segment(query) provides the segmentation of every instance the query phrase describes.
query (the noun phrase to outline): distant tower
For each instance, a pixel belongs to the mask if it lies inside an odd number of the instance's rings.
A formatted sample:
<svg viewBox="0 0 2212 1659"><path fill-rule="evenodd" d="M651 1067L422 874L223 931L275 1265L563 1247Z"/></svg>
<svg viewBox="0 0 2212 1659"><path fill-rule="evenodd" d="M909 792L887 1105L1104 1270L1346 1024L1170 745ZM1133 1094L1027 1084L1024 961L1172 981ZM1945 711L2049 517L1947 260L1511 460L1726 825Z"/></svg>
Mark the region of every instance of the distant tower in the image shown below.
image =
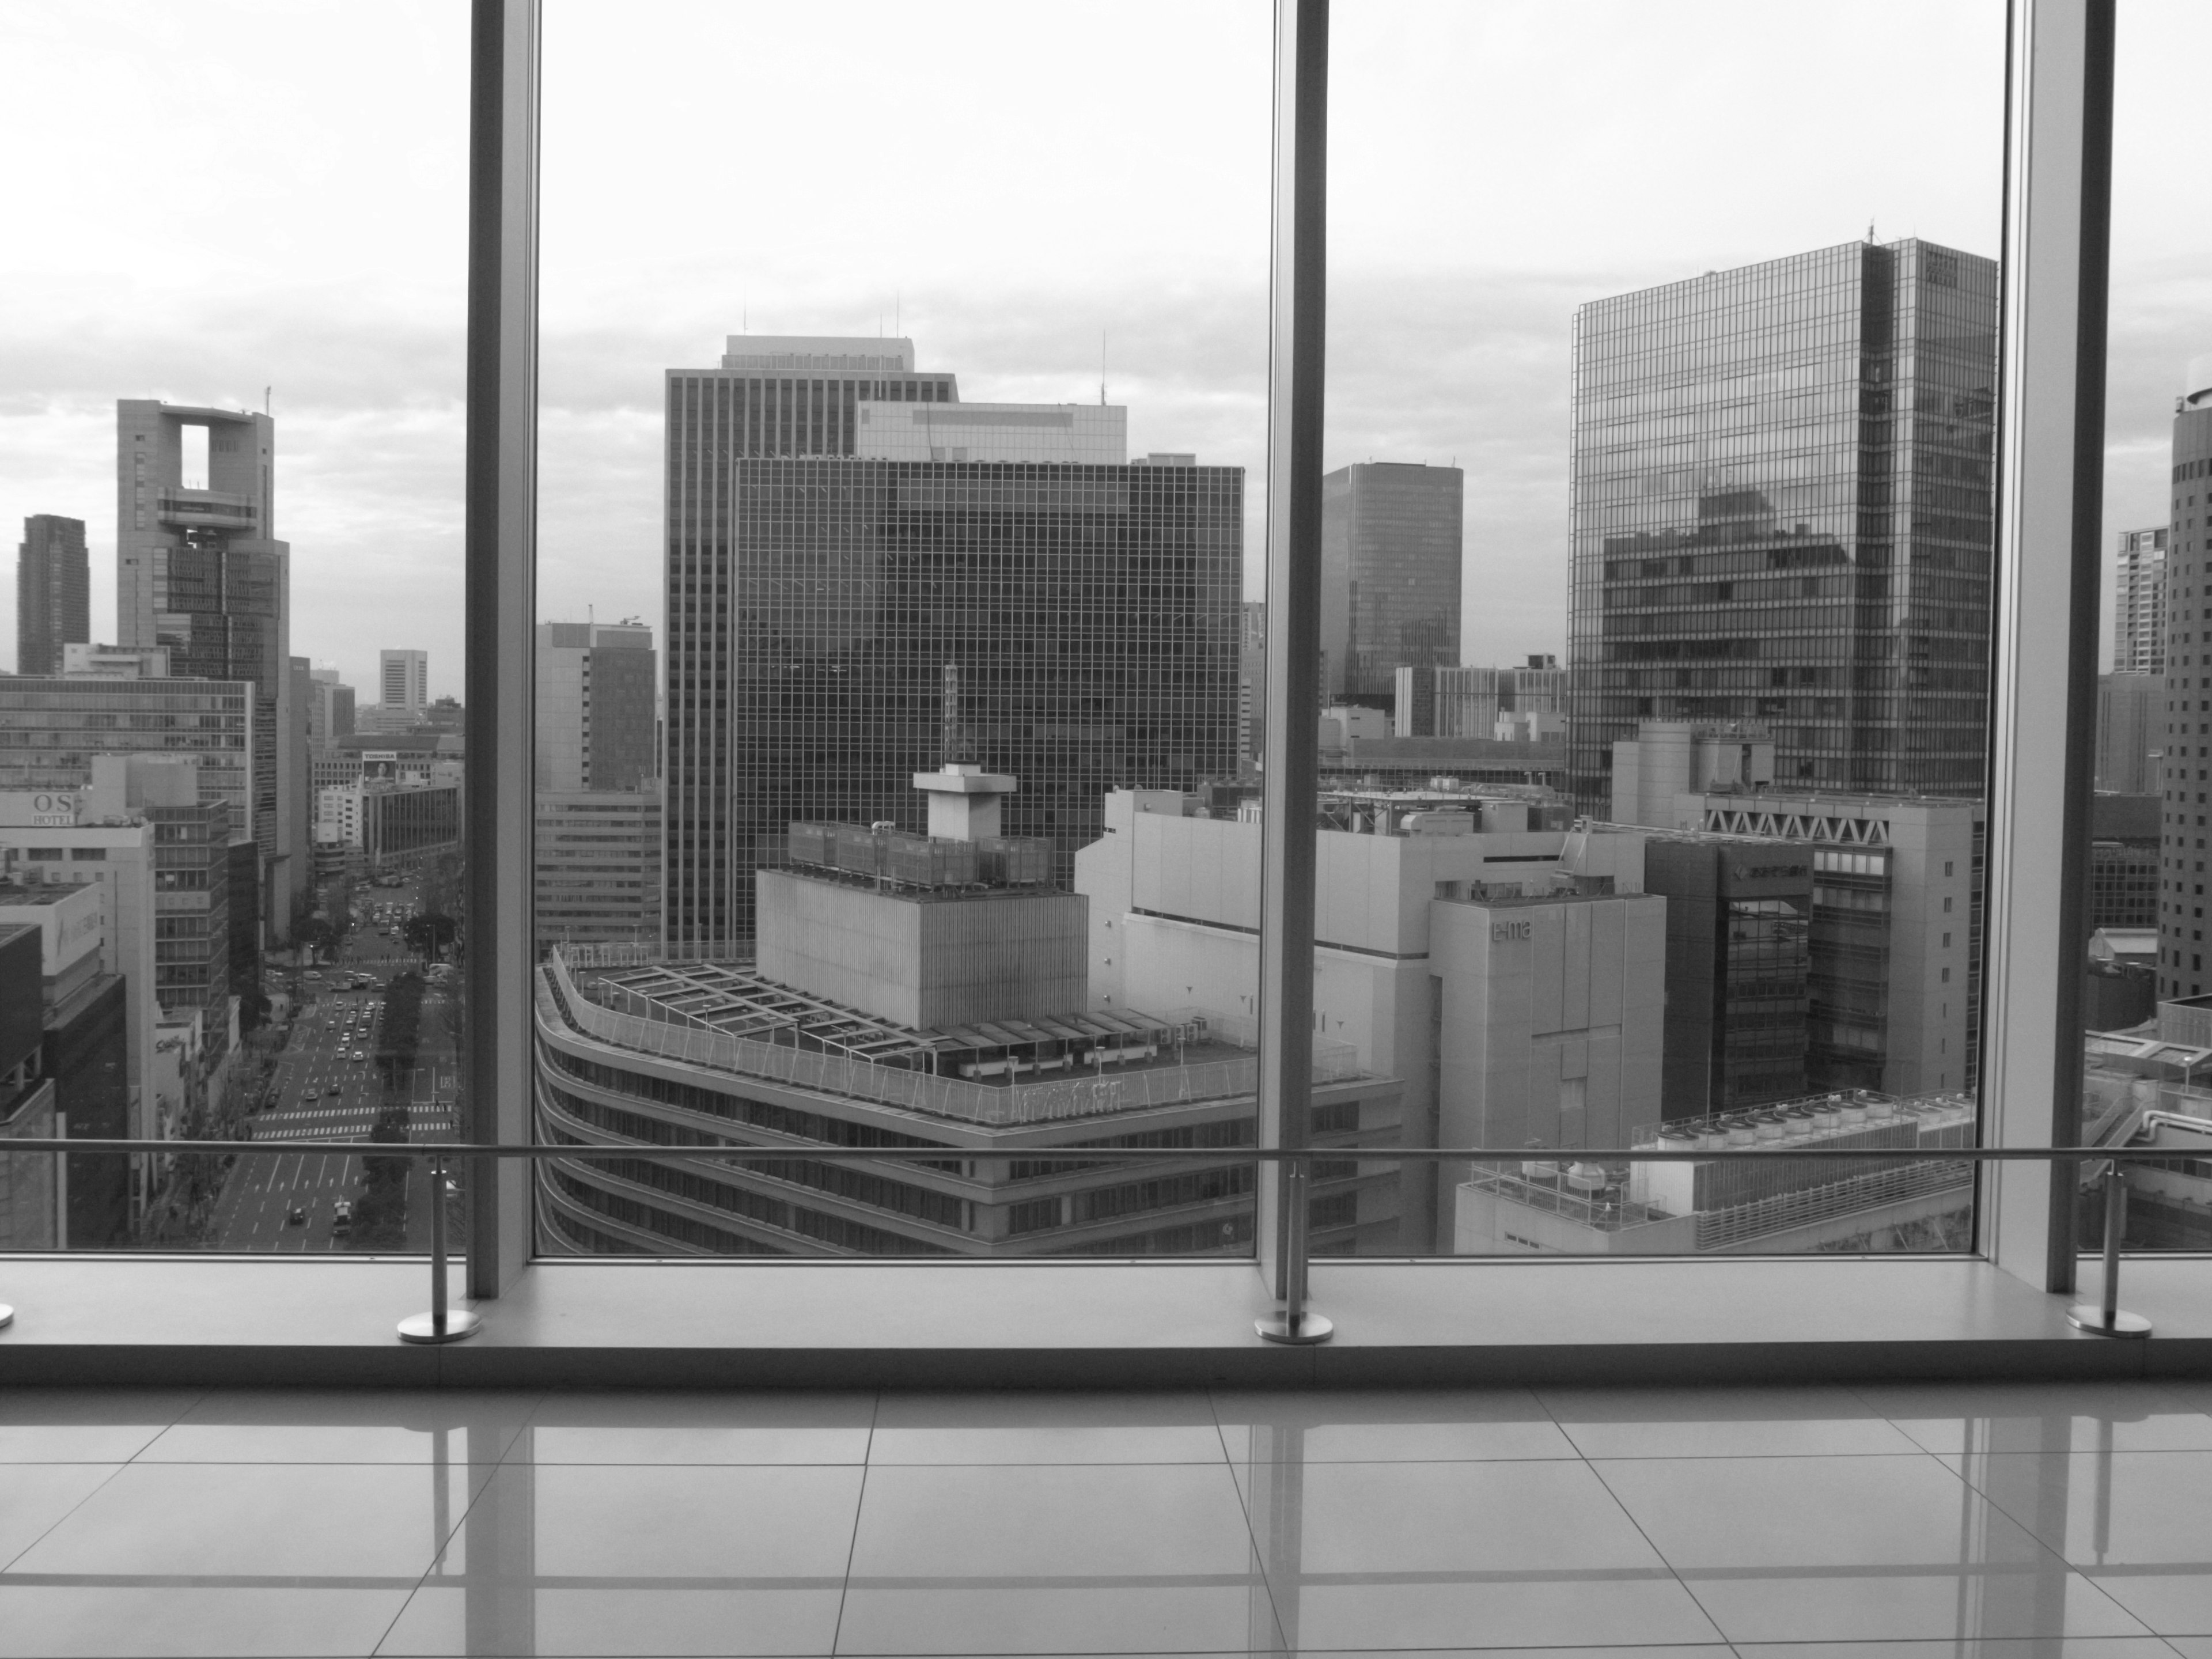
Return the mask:
<svg viewBox="0 0 2212 1659"><path fill-rule="evenodd" d="M252 784L246 811L232 820L233 831L249 834L259 844L267 888L259 912L279 934L289 924L294 893L310 882L305 781L293 776L299 761L289 649L289 545L273 537L273 421L264 414L131 399L118 401L118 644L128 648L167 647L175 677L252 682Z"/></svg>
<svg viewBox="0 0 2212 1659"><path fill-rule="evenodd" d="M2115 559L2116 581L2112 674L2161 675L2164 671L2166 566L2170 532L2166 526L2119 532Z"/></svg>
<svg viewBox="0 0 2212 1659"><path fill-rule="evenodd" d="M24 538L19 548L17 673L26 675L51 675L62 672L64 644L89 641L88 600L89 585L85 523L80 520L39 514L25 519Z"/></svg>
<svg viewBox="0 0 2212 1659"><path fill-rule="evenodd" d="M386 649L380 652L380 702L387 708L405 709L417 714L427 706L427 652L417 649Z"/></svg>
<svg viewBox="0 0 2212 1659"><path fill-rule="evenodd" d="M654 740L657 659L651 628L637 623L542 623L537 629L535 782L539 792L630 792L651 787L657 770Z"/></svg>
<svg viewBox="0 0 2212 1659"><path fill-rule="evenodd" d="M1411 666L1418 681L1429 681L1434 668L1459 665L1464 475L1458 467L1374 462L1341 468L1322 478L1322 650L1325 697L1374 702L1394 695L1398 668Z"/></svg>

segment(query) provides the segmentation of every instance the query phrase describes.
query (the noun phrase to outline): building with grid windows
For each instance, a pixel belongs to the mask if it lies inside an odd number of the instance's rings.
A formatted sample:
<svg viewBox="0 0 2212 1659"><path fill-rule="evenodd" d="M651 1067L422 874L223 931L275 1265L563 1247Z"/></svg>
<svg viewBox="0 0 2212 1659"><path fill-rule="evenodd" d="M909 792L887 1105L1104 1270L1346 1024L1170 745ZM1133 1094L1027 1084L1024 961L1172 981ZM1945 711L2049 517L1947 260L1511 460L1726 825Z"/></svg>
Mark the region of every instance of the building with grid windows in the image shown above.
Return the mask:
<svg viewBox="0 0 2212 1659"><path fill-rule="evenodd" d="M2208 745L2212 740L2212 653L2203 642L2212 635L2197 611L2209 607L2199 595L2208 575L2208 553L2212 553L2212 356L2191 360L2172 422L2165 640L2171 644L2164 675L2162 762L2160 787L2163 800L2158 994L2160 1000L2203 995L2212 981L2205 970L2204 926Z"/></svg>
<svg viewBox="0 0 2212 1659"><path fill-rule="evenodd" d="M791 820L921 823L910 778L945 761L974 761L1023 781L1005 807L1007 834L1049 841L1063 881L1077 848L1098 835L1103 795L1116 785L1188 788L1236 767L1243 474L1174 456L1118 466L850 459L792 446L852 442L842 410L902 385L916 402L951 400L951 380L857 363L803 383L750 370L672 374L664 929L672 951L710 954L746 948L753 934L752 871L778 856Z"/></svg>
<svg viewBox="0 0 2212 1659"><path fill-rule="evenodd" d="M2119 532L2115 559L2112 674L2158 676L2164 672L2166 610L2166 568L2170 532L2166 526Z"/></svg>
<svg viewBox="0 0 2212 1659"><path fill-rule="evenodd" d="M1612 748L1643 720L1760 720L1774 730L1779 782L1798 787L1953 796L1984 793L1998 269L1993 261L1916 240L1849 244L1595 301L1575 314L1570 786L1583 811L1604 811Z"/></svg>
<svg viewBox="0 0 2212 1659"><path fill-rule="evenodd" d="M402 710L418 714L428 703L427 684L427 651L412 648L387 648L380 652L380 690L382 706L388 710Z"/></svg>
<svg viewBox="0 0 2212 1659"><path fill-rule="evenodd" d="M89 576L84 521L48 514L26 517L18 565L17 674L49 675L62 672L64 645L89 640Z"/></svg>
<svg viewBox="0 0 2212 1659"><path fill-rule="evenodd" d="M640 791L538 791L535 805L535 919L540 944L617 942L655 946L660 940L662 824L658 786Z"/></svg>
<svg viewBox="0 0 2212 1659"><path fill-rule="evenodd" d="M179 678L251 684L252 740L247 795L233 802L233 825L260 844L267 891L259 910L280 930L289 926L294 890L307 882L310 851L303 746L294 740L305 713L296 708L289 647L289 544L274 538L273 422L267 415L124 399L118 404L118 644L128 648L167 647L171 673Z"/></svg>
<svg viewBox="0 0 2212 1659"><path fill-rule="evenodd" d="M545 792L635 791L655 777L655 698L657 665L651 628L637 623L541 623L537 630L535 725L536 786Z"/></svg>
<svg viewBox="0 0 2212 1659"><path fill-rule="evenodd" d="M187 678L0 678L0 790L67 790L90 783L95 756L181 755L194 760L202 799L225 803L235 824L246 821L255 786L254 748L260 734L252 714L256 693L249 682Z"/></svg>
<svg viewBox="0 0 2212 1659"><path fill-rule="evenodd" d="M1326 475L1322 482L1321 632L1324 698L1383 706L1396 695L1398 669L1410 666L1425 696L1431 670L1459 664L1464 475L1457 467L1371 462L1348 466ZM1429 728L1407 727L1404 735L1431 735Z"/></svg>

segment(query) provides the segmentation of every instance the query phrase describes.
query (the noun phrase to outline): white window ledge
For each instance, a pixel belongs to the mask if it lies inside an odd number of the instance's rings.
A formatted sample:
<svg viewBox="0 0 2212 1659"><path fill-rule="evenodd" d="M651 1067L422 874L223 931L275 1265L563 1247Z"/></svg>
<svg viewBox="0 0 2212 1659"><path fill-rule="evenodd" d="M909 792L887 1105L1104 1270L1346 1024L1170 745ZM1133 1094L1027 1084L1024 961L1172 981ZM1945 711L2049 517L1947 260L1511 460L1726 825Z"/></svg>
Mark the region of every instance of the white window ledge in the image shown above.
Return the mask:
<svg viewBox="0 0 2212 1659"><path fill-rule="evenodd" d="M472 1340L438 1349L401 1345L395 1322L428 1307L428 1269L421 1261L25 1256L0 1260L0 1298L18 1310L0 1337L0 1382L530 1386L1386 1386L1553 1382L1749 1382L1866 1377L2117 1376L2212 1371L2212 1259L2133 1260L2124 1266L2122 1306L2154 1321L2148 1341L2106 1341L2067 1326L2063 1304L1980 1261L1958 1259L1320 1263L1314 1268L1312 1307L1337 1322L1334 1342L1294 1349L1262 1343L1252 1322L1271 1306L1249 1262L547 1262L530 1268L508 1297L477 1306L485 1327ZM2084 1263L2084 1297L2095 1297L2099 1268Z"/></svg>

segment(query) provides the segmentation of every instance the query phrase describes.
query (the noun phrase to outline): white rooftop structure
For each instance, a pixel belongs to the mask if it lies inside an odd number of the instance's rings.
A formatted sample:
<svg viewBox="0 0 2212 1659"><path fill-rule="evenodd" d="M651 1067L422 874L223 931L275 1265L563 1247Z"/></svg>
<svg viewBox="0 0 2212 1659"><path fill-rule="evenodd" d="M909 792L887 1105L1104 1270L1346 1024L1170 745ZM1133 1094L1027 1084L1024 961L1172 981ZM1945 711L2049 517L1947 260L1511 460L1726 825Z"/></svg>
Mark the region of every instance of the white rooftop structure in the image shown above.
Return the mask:
<svg viewBox="0 0 2212 1659"><path fill-rule="evenodd" d="M720 366L726 369L788 369L826 373L871 371L911 373L915 367L915 347L909 337L743 335L726 337L726 350Z"/></svg>
<svg viewBox="0 0 2212 1659"><path fill-rule="evenodd" d="M857 404L856 454L863 458L903 461L1011 462L1121 465L1127 463L1127 410L1125 406L1080 404L911 403L863 400Z"/></svg>

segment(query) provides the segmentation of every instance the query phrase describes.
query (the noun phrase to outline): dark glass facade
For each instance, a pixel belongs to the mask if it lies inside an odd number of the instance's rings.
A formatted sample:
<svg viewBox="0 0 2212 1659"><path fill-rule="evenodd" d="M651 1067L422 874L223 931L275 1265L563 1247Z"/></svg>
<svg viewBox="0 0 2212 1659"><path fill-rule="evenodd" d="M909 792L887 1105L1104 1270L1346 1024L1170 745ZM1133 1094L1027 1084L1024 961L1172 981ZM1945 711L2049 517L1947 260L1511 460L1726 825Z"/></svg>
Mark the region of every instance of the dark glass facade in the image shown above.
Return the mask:
<svg viewBox="0 0 2212 1659"><path fill-rule="evenodd" d="M1176 465L1088 466L741 459L729 469L727 553L689 577L683 599L672 575L665 927L671 949L708 953L742 947L752 933L752 870L782 860L787 825L796 819L927 826L911 775L957 757L1020 780L1003 807L1003 834L1050 841L1059 882L1071 879L1074 851L1103 833L1103 794L1113 787L1191 789L1237 767L1243 470Z"/></svg>
<svg viewBox="0 0 2212 1659"><path fill-rule="evenodd" d="M1595 301L1575 316L1570 782L1584 811L1607 810L1612 743L1632 736L1641 718L1759 720L1775 737L1779 786L1942 795L1978 795L1984 790L1997 275L1993 260L1911 240L1845 245Z"/></svg>
<svg viewBox="0 0 2212 1659"><path fill-rule="evenodd" d="M17 674L24 675L58 674L63 669L63 647L68 642L89 641L89 572L84 520L49 514L27 516L18 567Z"/></svg>
<svg viewBox="0 0 2212 1659"><path fill-rule="evenodd" d="M1464 475L1459 469L1395 462L1351 465L1323 477L1322 629L1325 696L1376 703L1393 696L1395 669L1414 666L1416 686L1432 683L1432 669L1459 665Z"/></svg>

